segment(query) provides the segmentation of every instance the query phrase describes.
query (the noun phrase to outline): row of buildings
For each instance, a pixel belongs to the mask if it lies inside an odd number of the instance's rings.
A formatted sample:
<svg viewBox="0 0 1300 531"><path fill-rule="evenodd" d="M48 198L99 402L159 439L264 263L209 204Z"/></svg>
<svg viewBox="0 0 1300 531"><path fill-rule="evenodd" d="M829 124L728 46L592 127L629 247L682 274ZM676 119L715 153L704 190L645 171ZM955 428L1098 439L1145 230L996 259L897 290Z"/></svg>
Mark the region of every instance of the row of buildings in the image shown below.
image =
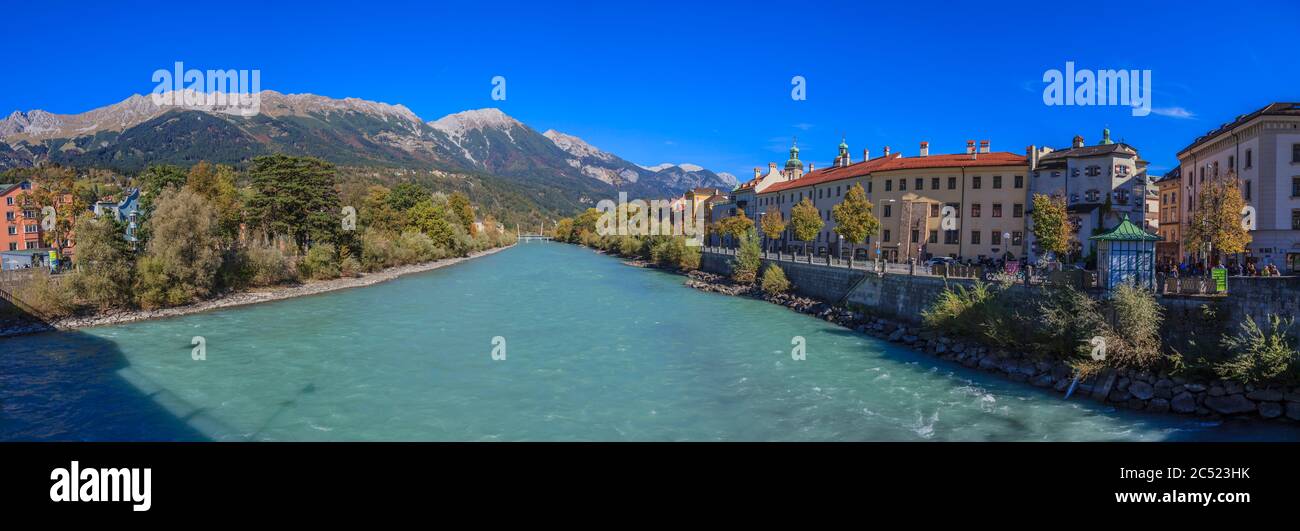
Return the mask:
<svg viewBox="0 0 1300 531"><path fill-rule="evenodd" d="M31 195L40 189L38 184L25 180L8 184L0 184L0 210L3 214L3 220L0 224L0 269L7 270L47 266L51 258L67 261L71 260L75 251L75 241L70 233L61 241L55 242L43 227L41 209L33 203ZM135 232L138 222L140 193L138 189L130 189L125 192L120 200L101 200L90 207L95 216L108 216L126 224L124 238L130 243L136 240ZM72 208L74 201L71 194L63 194L55 208Z"/></svg>
<svg viewBox="0 0 1300 531"><path fill-rule="evenodd" d="M1235 176L1248 203L1256 208L1259 221L1249 251L1238 259L1272 263L1291 271L1300 270L1300 104L1278 103L1244 116L1200 138L1179 153L1180 167L1157 179L1147 174L1147 164L1135 146L1111 140L1110 130L1103 130L1099 141L1089 144L1079 135L1065 148L1028 146L1023 153L993 151L989 141L967 141L964 153L931 154L928 142L921 142L917 154L909 157L885 147L876 157L866 150L855 160L842 140L835 162L825 169L803 164L796 144L782 167L773 162L728 194L710 190L694 190L687 195L698 204L707 202L713 222L742 211L756 222L770 208L777 208L788 221L792 207L807 197L821 213L826 225L811 244L817 253L845 254L849 246L838 241L831 209L853 185L862 185L883 227L867 243L865 252L896 263L944 256L964 260L1038 260L1044 256L1032 237L1032 197L1038 193L1065 199L1078 256L1089 257L1096 252L1088 237L1113 229L1126 219L1160 237L1158 258L1168 264L1196 259L1185 254L1181 240L1198 190L1207 179ZM795 249L804 247L788 228L775 245Z"/></svg>

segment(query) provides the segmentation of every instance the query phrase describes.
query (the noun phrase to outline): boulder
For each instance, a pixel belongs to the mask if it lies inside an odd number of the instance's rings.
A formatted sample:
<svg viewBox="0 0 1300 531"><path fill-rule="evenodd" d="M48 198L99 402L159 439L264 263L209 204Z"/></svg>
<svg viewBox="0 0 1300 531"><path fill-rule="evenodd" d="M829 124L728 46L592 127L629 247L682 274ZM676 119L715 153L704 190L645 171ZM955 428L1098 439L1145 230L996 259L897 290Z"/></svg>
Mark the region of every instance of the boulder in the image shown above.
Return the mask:
<svg viewBox="0 0 1300 531"><path fill-rule="evenodd" d="M1256 411L1257 407L1255 403L1240 394L1234 394L1222 396L1211 396L1206 399L1204 405L1213 411L1220 414L1227 415L1244 413Z"/></svg>
<svg viewBox="0 0 1300 531"><path fill-rule="evenodd" d="M1189 383L1185 385L1185 390L1194 393L1204 392L1207 388L1205 384L1199 383Z"/></svg>
<svg viewBox="0 0 1300 531"><path fill-rule="evenodd" d="M1049 374L1044 373L1033 379L1031 383L1036 387L1050 387L1054 382L1053 377Z"/></svg>
<svg viewBox="0 0 1300 531"><path fill-rule="evenodd" d="M1261 417L1268 419L1279 418L1283 413L1283 408L1281 404L1276 402L1260 402L1258 405L1258 411Z"/></svg>
<svg viewBox="0 0 1300 531"><path fill-rule="evenodd" d="M1154 397L1155 389L1151 384L1141 380L1137 380L1130 383L1128 391L1134 397L1141 400L1148 400Z"/></svg>
<svg viewBox="0 0 1300 531"><path fill-rule="evenodd" d="M903 328L899 328L889 335L887 339L891 342L898 342L903 338L905 334L905 330Z"/></svg>
<svg viewBox="0 0 1300 531"><path fill-rule="evenodd" d="M1286 417L1295 420L1300 420L1300 402L1290 402L1290 401L1286 403L1285 409L1285 413Z"/></svg>
<svg viewBox="0 0 1300 531"><path fill-rule="evenodd" d="M1172 410L1179 413L1192 413L1197 411L1197 407L1195 395L1187 392L1183 392L1175 396L1171 403Z"/></svg>
<svg viewBox="0 0 1300 531"><path fill-rule="evenodd" d="M1270 402L1279 402L1283 400L1284 394L1281 390L1273 389L1260 389L1247 393L1246 397L1252 400Z"/></svg>
<svg viewBox="0 0 1300 531"><path fill-rule="evenodd" d="M1147 411L1162 413L1170 411L1171 407L1168 400L1161 398L1154 398L1147 403Z"/></svg>

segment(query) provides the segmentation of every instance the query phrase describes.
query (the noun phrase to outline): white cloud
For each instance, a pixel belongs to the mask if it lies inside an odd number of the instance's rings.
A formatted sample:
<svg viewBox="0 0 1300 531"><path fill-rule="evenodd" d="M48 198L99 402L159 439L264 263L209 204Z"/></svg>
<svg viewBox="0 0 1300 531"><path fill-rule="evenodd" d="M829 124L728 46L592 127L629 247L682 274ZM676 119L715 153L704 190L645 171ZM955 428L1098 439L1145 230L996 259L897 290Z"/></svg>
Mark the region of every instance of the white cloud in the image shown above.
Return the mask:
<svg viewBox="0 0 1300 531"><path fill-rule="evenodd" d="M1151 109L1152 113L1157 115L1180 119L1191 119L1195 117L1195 114L1182 107L1164 107Z"/></svg>
<svg viewBox="0 0 1300 531"><path fill-rule="evenodd" d="M809 123L798 123L793 125L793 127L806 131L814 127L814 125Z"/></svg>

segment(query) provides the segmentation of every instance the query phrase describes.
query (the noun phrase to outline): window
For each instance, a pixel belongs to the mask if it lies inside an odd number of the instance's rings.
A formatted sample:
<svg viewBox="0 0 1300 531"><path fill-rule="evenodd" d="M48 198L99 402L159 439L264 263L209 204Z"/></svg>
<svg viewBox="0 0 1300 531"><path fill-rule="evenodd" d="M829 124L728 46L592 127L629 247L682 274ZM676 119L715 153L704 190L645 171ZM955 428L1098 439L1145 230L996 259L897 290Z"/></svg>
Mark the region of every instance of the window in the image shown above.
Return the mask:
<svg viewBox="0 0 1300 531"><path fill-rule="evenodd" d="M1230 170L1236 167L1235 164L1235 156L1230 155L1228 158L1228 166Z"/></svg>
<svg viewBox="0 0 1300 531"><path fill-rule="evenodd" d="M932 203L930 206L930 217L939 217L941 209L939 203Z"/></svg>
<svg viewBox="0 0 1300 531"><path fill-rule="evenodd" d="M14 221L15 217L15 213L12 211L7 211L5 217L6 221L10 221L10 222Z"/></svg>
<svg viewBox="0 0 1300 531"><path fill-rule="evenodd" d="M14 204L14 198L12 197L6 197L6 205L10 205L10 206Z"/></svg>
<svg viewBox="0 0 1300 531"><path fill-rule="evenodd" d="M1071 176L1074 177L1078 177L1080 174L1080 170L1077 168L1073 168L1071 172Z"/></svg>
<svg viewBox="0 0 1300 531"><path fill-rule="evenodd" d="M950 177L949 176L947 185L948 183L947 189L952 190L956 189L957 183L957 178L955 177Z"/></svg>
<svg viewBox="0 0 1300 531"><path fill-rule="evenodd" d="M1292 176L1292 188L1291 197L1293 198L1300 197L1300 176Z"/></svg>
<svg viewBox="0 0 1300 531"><path fill-rule="evenodd" d="M885 204L884 207L883 213L883 217L891 217L892 215L892 205Z"/></svg>
<svg viewBox="0 0 1300 531"><path fill-rule="evenodd" d="M1055 178L1061 176L1061 172L1057 171L1053 171L1052 173L1051 171L1051 177Z"/></svg>
<svg viewBox="0 0 1300 531"><path fill-rule="evenodd" d="M1013 218L1022 218L1024 214L1024 205L1018 203L1013 205Z"/></svg>
<svg viewBox="0 0 1300 531"><path fill-rule="evenodd" d="M1091 166L1088 166L1085 173L1087 176L1092 177L1100 176L1100 167L1095 165Z"/></svg>
<svg viewBox="0 0 1300 531"><path fill-rule="evenodd" d="M867 193L871 193L872 191L872 182L868 180L866 190Z"/></svg>
<svg viewBox="0 0 1300 531"><path fill-rule="evenodd" d="M892 191L892 180L886 180L884 181L885 185L885 191L887 192Z"/></svg>
<svg viewBox="0 0 1300 531"><path fill-rule="evenodd" d="M1292 230L1300 230L1300 209L1292 209Z"/></svg>
<svg viewBox="0 0 1300 531"><path fill-rule="evenodd" d="M982 176L972 176L972 189L980 189L982 184Z"/></svg>
<svg viewBox="0 0 1300 531"><path fill-rule="evenodd" d="M899 179L898 189L899 191L903 191L907 190L907 180L905 179Z"/></svg>
<svg viewBox="0 0 1300 531"><path fill-rule="evenodd" d="M946 230L944 236L944 243L951 245L959 243L959 234L957 230Z"/></svg>
<svg viewBox="0 0 1300 531"><path fill-rule="evenodd" d="M1100 201L1100 190L1092 189L1085 192L1086 201L1090 203L1095 203Z"/></svg>
<svg viewBox="0 0 1300 531"><path fill-rule="evenodd" d="M10 235L14 235L18 234L17 227L12 225L8 227L8 234Z"/></svg>
<svg viewBox="0 0 1300 531"><path fill-rule="evenodd" d="M970 214L972 218L977 218L981 216L981 203L973 203L969 206L971 206L971 214Z"/></svg>
<svg viewBox="0 0 1300 531"><path fill-rule="evenodd" d="M26 243L26 249L30 250L31 249L36 249L38 245L38 242L32 241Z"/></svg>
<svg viewBox="0 0 1300 531"><path fill-rule="evenodd" d="M1129 191L1125 189L1118 189L1114 191L1116 203L1123 205L1128 204L1129 198Z"/></svg>
<svg viewBox="0 0 1300 531"><path fill-rule="evenodd" d="M37 233L39 229L39 225L26 225L23 232L30 234Z"/></svg>
<svg viewBox="0 0 1300 531"><path fill-rule="evenodd" d="M919 191L924 189L924 178L917 177L915 181L914 189Z"/></svg>
<svg viewBox="0 0 1300 531"><path fill-rule="evenodd" d="M1113 168L1116 174L1122 176L1128 176L1130 167L1123 165L1117 165Z"/></svg>
<svg viewBox="0 0 1300 531"><path fill-rule="evenodd" d="M972 245L976 245L980 244L980 237L981 233L978 231L971 231L970 242Z"/></svg>
<svg viewBox="0 0 1300 531"><path fill-rule="evenodd" d="M1002 203L993 203L992 217L998 218L1002 217Z"/></svg>
<svg viewBox="0 0 1300 531"><path fill-rule="evenodd" d="M1244 185L1243 194L1245 200L1249 202L1252 198L1252 182L1248 180L1244 181Z"/></svg>
<svg viewBox="0 0 1300 531"><path fill-rule="evenodd" d="M931 180L931 189L934 190L939 190L940 188L940 178L934 176Z"/></svg>
<svg viewBox="0 0 1300 531"><path fill-rule="evenodd" d="M912 229L910 235L910 243L919 243L919 229Z"/></svg>
<svg viewBox="0 0 1300 531"><path fill-rule="evenodd" d="M1292 144L1292 163L1300 163L1300 144Z"/></svg>
<svg viewBox="0 0 1300 531"><path fill-rule="evenodd" d="M995 230L991 232L991 245L997 246L1001 244L1002 237L1000 232Z"/></svg>
<svg viewBox="0 0 1300 531"><path fill-rule="evenodd" d="M936 244L938 241L938 231L936 230L929 231L928 243L932 244Z"/></svg>
<svg viewBox="0 0 1300 531"><path fill-rule="evenodd" d="M995 189L1002 189L1002 176L998 175L993 175L992 187Z"/></svg>
<svg viewBox="0 0 1300 531"><path fill-rule="evenodd" d="M887 229L886 228L883 232L883 241L886 242L890 242L891 240L891 231Z"/></svg>
<svg viewBox="0 0 1300 531"><path fill-rule="evenodd" d="M1023 236L1022 232L1018 231L1012 231L1012 240L1011 245L1016 246L1023 245Z"/></svg>
<svg viewBox="0 0 1300 531"><path fill-rule="evenodd" d="M15 242L10 242L8 250L12 251L17 250L18 250L18 244Z"/></svg>
<svg viewBox="0 0 1300 531"><path fill-rule="evenodd" d="M1024 185L1024 175L1017 175L1013 177L1014 188L1019 189L1023 189Z"/></svg>
<svg viewBox="0 0 1300 531"><path fill-rule="evenodd" d="M841 188L842 187L838 186L836 188L836 197L840 197L841 195Z"/></svg>
<svg viewBox="0 0 1300 531"><path fill-rule="evenodd" d="M1253 167L1253 152L1251 149L1247 149L1245 153L1245 157L1244 166L1245 169L1249 169Z"/></svg>

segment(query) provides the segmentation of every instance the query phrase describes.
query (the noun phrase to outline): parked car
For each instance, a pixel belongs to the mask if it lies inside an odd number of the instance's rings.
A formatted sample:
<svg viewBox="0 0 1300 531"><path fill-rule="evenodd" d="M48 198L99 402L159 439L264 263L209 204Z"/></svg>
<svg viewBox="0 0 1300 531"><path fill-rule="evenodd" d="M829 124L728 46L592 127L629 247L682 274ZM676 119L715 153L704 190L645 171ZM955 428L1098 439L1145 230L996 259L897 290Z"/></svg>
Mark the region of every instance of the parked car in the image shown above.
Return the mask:
<svg viewBox="0 0 1300 531"><path fill-rule="evenodd" d="M931 267L938 265L946 265L955 262L954 258L948 257L934 257L925 261L924 265Z"/></svg>

